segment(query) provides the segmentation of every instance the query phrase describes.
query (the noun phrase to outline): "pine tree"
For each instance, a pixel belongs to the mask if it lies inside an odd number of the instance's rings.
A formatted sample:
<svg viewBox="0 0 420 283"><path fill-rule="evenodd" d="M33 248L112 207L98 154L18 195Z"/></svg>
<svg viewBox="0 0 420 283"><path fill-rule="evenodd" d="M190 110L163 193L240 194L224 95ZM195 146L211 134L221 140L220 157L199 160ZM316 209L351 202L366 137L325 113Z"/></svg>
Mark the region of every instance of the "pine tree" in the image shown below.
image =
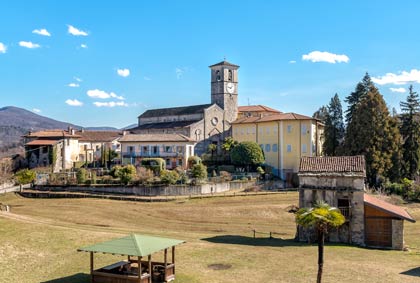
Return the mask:
<svg viewBox="0 0 420 283"><path fill-rule="evenodd" d="M396 151L398 151L398 145L400 137L396 125L391 118L383 97L375 86L370 82L367 93L363 94L358 103L352 105L353 108L351 118L348 125L346 133L345 148L346 154L351 155L364 155L366 160L366 171L368 183L373 186L377 184L379 177L388 176L392 167L392 159Z"/></svg>
<svg viewBox="0 0 420 283"><path fill-rule="evenodd" d="M328 113L328 107L323 105L314 113L312 117L319 120L323 123L325 124Z"/></svg>
<svg viewBox="0 0 420 283"><path fill-rule="evenodd" d="M343 140L344 136L344 128L342 108L340 100L337 93L331 100L327 108L328 112L325 121L324 137L323 149L325 155L331 156L335 156L339 154L341 144Z"/></svg>
<svg viewBox="0 0 420 283"><path fill-rule="evenodd" d="M417 93L413 91L412 85L410 85L409 90L409 94L407 97L406 102L401 102L400 105L402 112L401 119L402 121L400 129L401 134L403 139L402 152L404 162L403 171L404 176L410 179L414 179L417 174L419 169L420 155L420 123L417 116L420 111L420 101L419 97Z"/></svg>
<svg viewBox="0 0 420 283"><path fill-rule="evenodd" d="M349 124L352 119L354 111L356 106L360 101L368 92L371 85L373 84L370 77L368 73L366 73L361 82L358 83L354 92L353 92L347 97L346 97L345 101L348 105L348 109L346 111L345 119L347 124Z"/></svg>

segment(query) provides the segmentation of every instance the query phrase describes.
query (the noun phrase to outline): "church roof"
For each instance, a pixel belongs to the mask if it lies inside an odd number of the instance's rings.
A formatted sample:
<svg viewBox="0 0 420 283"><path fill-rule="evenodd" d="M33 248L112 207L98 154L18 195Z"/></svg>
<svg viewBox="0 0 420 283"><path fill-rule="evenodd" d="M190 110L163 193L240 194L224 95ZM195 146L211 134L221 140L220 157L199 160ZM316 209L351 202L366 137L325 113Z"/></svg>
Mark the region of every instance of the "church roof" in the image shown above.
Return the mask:
<svg viewBox="0 0 420 283"><path fill-rule="evenodd" d="M222 65L235 67L237 68L241 67L240 66L233 64L225 60L223 61L222 61L216 64L209 66L209 68L216 66Z"/></svg>
<svg viewBox="0 0 420 283"><path fill-rule="evenodd" d="M135 133L139 130L154 129L162 129L177 128L181 128L186 127L195 123L199 121L200 120L193 120L191 121L175 121L167 122L155 123L151 123L140 125L134 128L129 129L130 132Z"/></svg>
<svg viewBox="0 0 420 283"><path fill-rule="evenodd" d="M151 109L146 111L138 117L141 118L149 118L153 117L170 116L177 116L181 115L198 114L203 113L203 111L211 106L213 104L204 104L200 105L196 105L188 106L177 107L167 108Z"/></svg>
<svg viewBox="0 0 420 283"><path fill-rule="evenodd" d="M124 136L118 141L123 142L194 142L196 141L192 139L181 134L129 134Z"/></svg>

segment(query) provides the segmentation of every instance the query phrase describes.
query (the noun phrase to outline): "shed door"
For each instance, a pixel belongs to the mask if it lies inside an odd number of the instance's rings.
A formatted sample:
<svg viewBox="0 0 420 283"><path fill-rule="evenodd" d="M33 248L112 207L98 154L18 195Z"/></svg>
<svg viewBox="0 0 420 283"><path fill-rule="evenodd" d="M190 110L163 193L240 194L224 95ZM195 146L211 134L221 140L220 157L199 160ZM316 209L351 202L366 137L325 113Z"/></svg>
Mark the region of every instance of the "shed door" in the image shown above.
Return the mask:
<svg viewBox="0 0 420 283"><path fill-rule="evenodd" d="M365 219L365 241L366 245L370 246L387 247L392 247L392 219L388 218L382 218L370 217Z"/></svg>

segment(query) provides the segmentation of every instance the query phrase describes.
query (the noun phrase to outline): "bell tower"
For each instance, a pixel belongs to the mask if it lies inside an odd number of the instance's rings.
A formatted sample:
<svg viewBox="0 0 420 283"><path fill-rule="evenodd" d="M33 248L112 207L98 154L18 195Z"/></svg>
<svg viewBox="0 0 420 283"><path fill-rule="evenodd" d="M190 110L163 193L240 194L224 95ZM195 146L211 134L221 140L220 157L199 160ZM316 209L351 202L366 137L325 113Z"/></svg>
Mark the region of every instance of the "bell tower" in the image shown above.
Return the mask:
<svg viewBox="0 0 420 283"><path fill-rule="evenodd" d="M239 66L230 63L224 60L222 62L209 66L211 70L211 103L219 105L225 112L225 119L229 124L230 129L230 123L237 119L238 111L238 73Z"/></svg>

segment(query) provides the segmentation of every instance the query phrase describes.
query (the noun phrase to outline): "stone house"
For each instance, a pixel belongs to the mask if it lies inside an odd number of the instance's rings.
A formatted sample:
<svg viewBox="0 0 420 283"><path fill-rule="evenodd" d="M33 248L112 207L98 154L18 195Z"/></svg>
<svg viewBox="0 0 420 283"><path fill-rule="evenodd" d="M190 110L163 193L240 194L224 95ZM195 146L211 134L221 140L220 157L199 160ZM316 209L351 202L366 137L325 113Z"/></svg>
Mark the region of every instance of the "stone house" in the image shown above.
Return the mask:
<svg viewBox="0 0 420 283"><path fill-rule="evenodd" d="M398 249L404 249L403 220L415 222L411 215L403 209L370 195L366 194L364 182L366 176L364 156L341 156L337 157L302 157L299 170L299 207L311 207L316 200L324 200L333 207L337 207L346 218L346 222L336 230L330 231L328 240L332 242L339 242L365 246ZM316 235L309 229L298 227L296 238L301 241L313 240Z"/></svg>
<svg viewBox="0 0 420 283"><path fill-rule="evenodd" d="M211 103L207 104L166 108L147 110L138 117L138 126L129 130L134 134L180 134L198 142L195 149L198 155L205 153L209 144L221 145L225 137L230 136L231 123L237 118L238 112L238 66L226 61L221 62L210 66L211 72Z"/></svg>

